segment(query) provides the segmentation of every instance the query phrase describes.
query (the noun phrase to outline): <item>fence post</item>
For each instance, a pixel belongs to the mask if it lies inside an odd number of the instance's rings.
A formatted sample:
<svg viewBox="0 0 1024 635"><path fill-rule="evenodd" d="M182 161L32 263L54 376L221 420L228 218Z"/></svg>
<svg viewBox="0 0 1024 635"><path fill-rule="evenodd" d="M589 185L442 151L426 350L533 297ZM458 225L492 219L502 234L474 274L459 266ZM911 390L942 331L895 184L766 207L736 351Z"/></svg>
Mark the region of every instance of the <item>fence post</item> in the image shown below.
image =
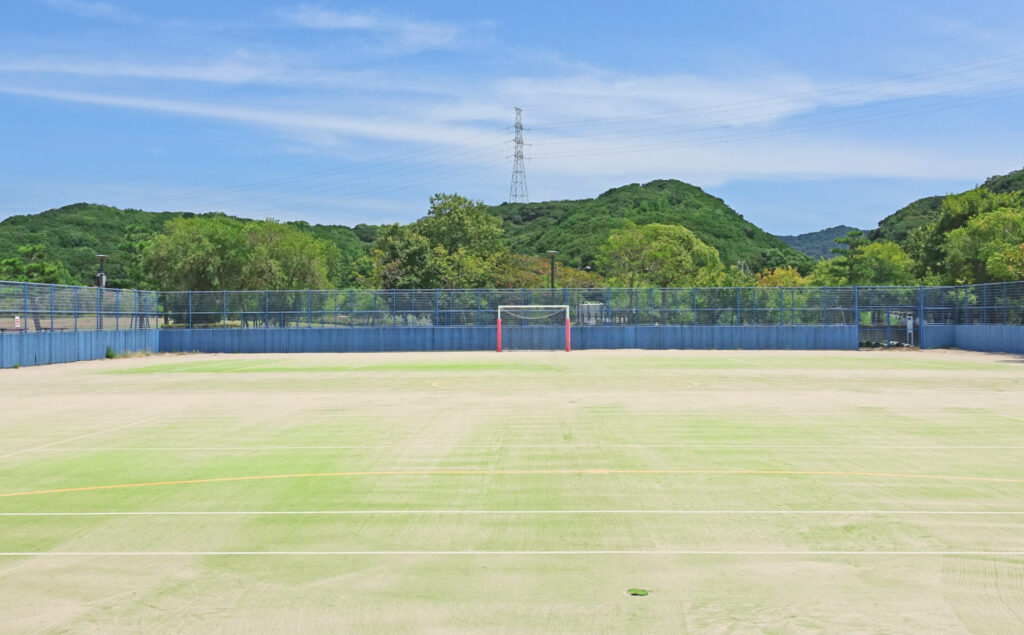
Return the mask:
<svg viewBox="0 0 1024 635"><path fill-rule="evenodd" d="M193 319L192 315L193 309L193 291L189 290L188 293L188 319L189 329L193 329Z"/></svg>
<svg viewBox="0 0 1024 635"><path fill-rule="evenodd" d="M478 318L477 326L483 326L482 319L482 310L481 299L482 291L478 287L477 292Z"/></svg>
<svg viewBox="0 0 1024 635"><path fill-rule="evenodd" d="M886 308L886 347L890 346L892 341L891 334L891 308Z"/></svg>
<svg viewBox="0 0 1024 635"><path fill-rule="evenodd" d="M981 324L986 325L988 324L988 285L981 285Z"/></svg>
<svg viewBox="0 0 1024 635"><path fill-rule="evenodd" d="M781 327L784 323L784 289L780 286L779 291L780 304L779 311L780 314L779 323Z"/></svg>
<svg viewBox="0 0 1024 635"><path fill-rule="evenodd" d="M74 290L74 329L76 333L78 330L78 322L79 304L78 297L79 291L79 287L75 285Z"/></svg>
<svg viewBox="0 0 1024 635"><path fill-rule="evenodd" d="M102 316L103 301L102 288L97 286L97 301L96 305L97 309L96 319L97 321L97 330L103 330L103 314Z"/></svg>
<svg viewBox="0 0 1024 635"><path fill-rule="evenodd" d="M953 325L959 325L959 287L954 287L954 306Z"/></svg>
<svg viewBox="0 0 1024 635"><path fill-rule="evenodd" d="M222 289L222 310L223 328L227 329L227 291Z"/></svg>
<svg viewBox="0 0 1024 635"><path fill-rule="evenodd" d="M738 327L741 323L740 304L740 287L736 287L736 319L735 323Z"/></svg>
<svg viewBox="0 0 1024 635"><path fill-rule="evenodd" d="M440 300L439 295L439 289L435 289L435 299L434 322L434 327L439 326L439 304Z"/></svg>
<svg viewBox="0 0 1024 635"><path fill-rule="evenodd" d="M1003 325L1008 325L1008 312L1007 308L1008 300L1008 296L1007 289L1008 283L1004 281L1002 284L1003 290Z"/></svg>
<svg viewBox="0 0 1024 635"><path fill-rule="evenodd" d="M312 290L307 288L307 328L311 328L311 314L312 316L311 309L311 296Z"/></svg>
<svg viewBox="0 0 1024 635"><path fill-rule="evenodd" d="M28 283L24 281L23 286L23 299L24 307L23 328L23 332L27 333L28 329L29 312L28 289Z"/></svg>
<svg viewBox="0 0 1024 635"><path fill-rule="evenodd" d="M858 338L859 336L860 321L859 312L859 287L855 285L853 289L854 293L854 324L858 329Z"/></svg>
<svg viewBox="0 0 1024 635"><path fill-rule="evenodd" d="M649 304L651 313L650 318L650 324L653 326L655 323L655 314L654 303L655 293L654 287L650 287L650 299Z"/></svg>
<svg viewBox="0 0 1024 635"><path fill-rule="evenodd" d="M120 290L115 288L115 331L119 330L119 316L120 318L119 308Z"/></svg>
<svg viewBox="0 0 1024 635"><path fill-rule="evenodd" d="M919 288L919 305L918 328L918 347L922 348L924 332L925 299L924 287L922 284Z"/></svg>
<svg viewBox="0 0 1024 635"><path fill-rule="evenodd" d="M828 287L823 287L823 317L824 325L828 326L829 322L828 308L829 306Z"/></svg>
<svg viewBox="0 0 1024 635"><path fill-rule="evenodd" d="M265 316L265 328L269 328L269 290L265 290L265 312L264 310Z"/></svg>
<svg viewBox="0 0 1024 635"><path fill-rule="evenodd" d="M697 287L693 287L693 325L697 327L698 321L698 291Z"/></svg>
<svg viewBox="0 0 1024 635"><path fill-rule="evenodd" d="M611 291L609 287L604 288L605 296L605 323L606 325L611 323L611 309L610 305L611 297Z"/></svg>
<svg viewBox="0 0 1024 635"><path fill-rule="evenodd" d="M55 285L51 283L50 286L50 328L51 334L54 330L54 318L55 304L54 295Z"/></svg>
<svg viewBox="0 0 1024 635"><path fill-rule="evenodd" d="M397 289L392 289L392 326L397 326Z"/></svg>

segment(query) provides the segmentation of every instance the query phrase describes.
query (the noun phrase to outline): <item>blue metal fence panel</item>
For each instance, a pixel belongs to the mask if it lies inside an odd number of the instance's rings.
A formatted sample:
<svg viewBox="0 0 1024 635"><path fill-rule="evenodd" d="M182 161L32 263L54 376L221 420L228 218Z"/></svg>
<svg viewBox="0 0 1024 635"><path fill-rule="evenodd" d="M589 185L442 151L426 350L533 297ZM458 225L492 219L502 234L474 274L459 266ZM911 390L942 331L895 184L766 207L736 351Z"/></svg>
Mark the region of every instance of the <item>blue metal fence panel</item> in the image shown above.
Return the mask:
<svg viewBox="0 0 1024 635"><path fill-rule="evenodd" d="M99 359L104 358L109 346L116 354L145 351L154 353L158 351L159 343L158 330L135 330L131 331L85 331L25 333L0 335L0 368L11 368Z"/></svg>
<svg viewBox="0 0 1024 635"><path fill-rule="evenodd" d="M164 352L255 353L449 351L496 350L496 328L469 326L464 327L367 327L347 329L205 329L160 331L159 351ZM781 349L804 350L849 350L858 348L857 329L852 325L808 327L798 326L715 327L625 325L610 327L594 327L580 326L572 328L572 345L575 350L598 349Z"/></svg>
<svg viewBox="0 0 1024 635"><path fill-rule="evenodd" d="M1024 326L1012 325L962 325L955 327L955 346L965 350L1019 354L1024 354Z"/></svg>

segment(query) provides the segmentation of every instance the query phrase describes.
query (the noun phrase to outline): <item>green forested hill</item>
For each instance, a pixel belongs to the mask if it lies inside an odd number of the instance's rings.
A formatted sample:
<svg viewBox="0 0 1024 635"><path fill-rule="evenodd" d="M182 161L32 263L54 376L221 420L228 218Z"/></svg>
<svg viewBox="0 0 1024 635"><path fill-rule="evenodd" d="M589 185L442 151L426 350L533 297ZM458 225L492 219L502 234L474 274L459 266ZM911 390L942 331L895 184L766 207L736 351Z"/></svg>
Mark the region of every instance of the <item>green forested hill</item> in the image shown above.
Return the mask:
<svg viewBox="0 0 1024 635"><path fill-rule="evenodd" d="M930 196L913 202L880 221L878 227L867 234L873 240L903 243L911 230L927 225L938 219L941 205L946 196ZM1017 170L1004 175L991 176L981 186L995 193L1004 193L1014 191L1024 191L1024 170Z"/></svg>
<svg viewBox="0 0 1024 635"><path fill-rule="evenodd" d="M944 196L932 196L917 200L895 212L879 222L879 227L868 232L868 237L876 241L891 241L903 244L911 230L927 225L937 219Z"/></svg>
<svg viewBox="0 0 1024 635"><path fill-rule="evenodd" d="M47 249L47 257L65 266L77 282L90 285L97 268L96 254L109 254L106 266L110 286L123 286L123 265L130 260L125 257L127 247L123 242L128 226L135 226L150 234L159 233L166 222L173 218L197 215L189 212L150 212L91 204L80 203L31 215L12 216L0 222L0 259L16 256L18 247L29 244L43 244ZM291 224L318 237L336 243L349 264L364 253L377 232L375 227L358 225L355 230L342 226L311 225L300 221Z"/></svg>
<svg viewBox="0 0 1024 635"><path fill-rule="evenodd" d="M506 238L513 251L525 254L542 254L548 250L559 250L561 261L578 266L592 264L611 231L631 221L639 225L654 223L685 226L704 242L716 248L725 264L745 263L747 267L759 271L766 266L793 264L805 269L811 265L811 259L749 222L719 199L694 186L675 180L657 180L643 185L633 184L610 190L593 199L517 204L502 204L491 209L503 219Z"/></svg>
<svg viewBox="0 0 1024 635"><path fill-rule="evenodd" d="M780 235L779 238L795 249L815 259L823 258L829 259L835 256L831 249L837 247L835 240L843 237L852 231L861 231L856 228L844 225L840 225L817 231L796 235Z"/></svg>

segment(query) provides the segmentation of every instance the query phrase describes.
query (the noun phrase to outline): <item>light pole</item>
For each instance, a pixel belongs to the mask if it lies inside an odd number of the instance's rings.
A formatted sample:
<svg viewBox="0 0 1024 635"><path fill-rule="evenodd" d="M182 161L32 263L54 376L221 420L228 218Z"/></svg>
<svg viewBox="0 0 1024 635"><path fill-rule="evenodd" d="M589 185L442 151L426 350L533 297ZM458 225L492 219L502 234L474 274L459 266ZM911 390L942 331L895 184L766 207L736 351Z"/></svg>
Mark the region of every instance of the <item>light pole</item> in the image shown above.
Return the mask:
<svg viewBox="0 0 1024 635"><path fill-rule="evenodd" d="M96 256L99 261L99 272L95 275L95 279L97 290L97 330L103 330L103 293L102 289L106 286L106 275L104 271L104 260L109 256L105 255L99 254Z"/></svg>
<svg viewBox="0 0 1024 635"><path fill-rule="evenodd" d="M552 250L547 251L550 258L550 288L553 289L555 288L555 269L556 265L555 261L555 257L558 253L558 251Z"/></svg>
<svg viewBox="0 0 1024 635"><path fill-rule="evenodd" d="M106 275L104 269L104 261L109 256L105 255L99 254L95 256L99 261L99 271L95 277L96 286L100 288L105 288L106 284Z"/></svg>

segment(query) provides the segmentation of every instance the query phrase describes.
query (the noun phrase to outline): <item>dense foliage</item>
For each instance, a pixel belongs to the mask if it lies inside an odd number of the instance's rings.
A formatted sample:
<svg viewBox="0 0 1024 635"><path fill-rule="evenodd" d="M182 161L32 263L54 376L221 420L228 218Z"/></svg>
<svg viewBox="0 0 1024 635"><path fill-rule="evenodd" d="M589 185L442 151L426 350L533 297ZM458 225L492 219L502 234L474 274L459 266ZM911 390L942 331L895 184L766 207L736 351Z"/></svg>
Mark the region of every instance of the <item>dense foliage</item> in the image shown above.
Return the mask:
<svg viewBox="0 0 1024 635"><path fill-rule="evenodd" d="M80 203L36 214L12 216L0 222L0 260L17 256L19 247L30 245L43 245L49 259L63 266L70 274L69 280L77 284L91 284L97 269L96 254L108 255L106 266L108 285L127 288L146 287L149 282L142 279L138 266L142 244L162 231L166 223L177 218L207 218L226 217L222 214L196 214L185 212L152 212ZM341 284L351 284L355 277L354 263L367 253L377 228L363 225L352 229L341 226L311 225L301 221L286 224L336 245L342 254L339 268Z"/></svg>
<svg viewBox="0 0 1024 635"><path fill-rule="evenodd" d="M615 285L625 287L675 287L708 286L719 284L725 269L721 262L717 251L703 242L692 232L685 227L674 225L651 224L640 226L630 223L625 228L613 230L597 258L601 268Z"/></svg>
<svg viewBox="0 0 1024 635"><path fill-rule="evenodd" d="M724 265L739 265L758 271L766 267L793 265L806 271L812 268L813 260L749 222L719 199L704 192L699 188L676 180L658 180L642 185L634 184L610 190L594 199L518 204L504 204L491 209L502 218L509 247L516 253L541 254L548 250L559 250L559 261L578 268L596 264L603 245L614 230L626 227L628 223L684 226L704 243L716 249Z"/></svg>
<svg viewBox="0 0 1024 635"><path fill-rule="evenodd" d="M68 284L72 282L70 274L63 265L48 258L45 245L25 245L18 249L18 256L0 259L0 280L57 284Z"/></svg>
<svg viewBox="0 0 1024 635"><path fill-rule="evenodd" d="M785 239L801 249L821 254L817 262L779 239L760 230L716 198L679 181L657 181L610 190L595 199L487 206L455 194L435 194L426 215L411 224L339 226L250 221L221 214L155 213L81 204L29 216L14 216L0 223L0 279L91 284L98 253L105 253L110 286L198 290L367 286L387 288L543 287L549 285L550 267L545 251L558 250L557 286L756 286L950 284L1015 280L1024 278L1024 170L989 179L984 185L960 194L921 199L888 217L868 234L842 226ZM820 253L832 238L828 255Z"/></svg>
<svg viewBox="0 0 1024 635"><path fill-rule="evenodd" d="M162 233L154 237L143 249L141 268L157 288L169 290L273 289L329 288L337 284L341 259L338 248L332 243L316 238L297 228L272 221L243 221L222 216L210 218L176 218L167 223Z"/></svg>
<svg viewBox="0 0 1024 635"><path fill-rule="evenodd" d="M844 225L840 225L817 231L796 235L782 235L778 236L781 240L798 251L816 259L822 258L829 259L837 255L832 251L836 246L836 239L843 238L852 231L860 231L855 228Z"/></svg>

